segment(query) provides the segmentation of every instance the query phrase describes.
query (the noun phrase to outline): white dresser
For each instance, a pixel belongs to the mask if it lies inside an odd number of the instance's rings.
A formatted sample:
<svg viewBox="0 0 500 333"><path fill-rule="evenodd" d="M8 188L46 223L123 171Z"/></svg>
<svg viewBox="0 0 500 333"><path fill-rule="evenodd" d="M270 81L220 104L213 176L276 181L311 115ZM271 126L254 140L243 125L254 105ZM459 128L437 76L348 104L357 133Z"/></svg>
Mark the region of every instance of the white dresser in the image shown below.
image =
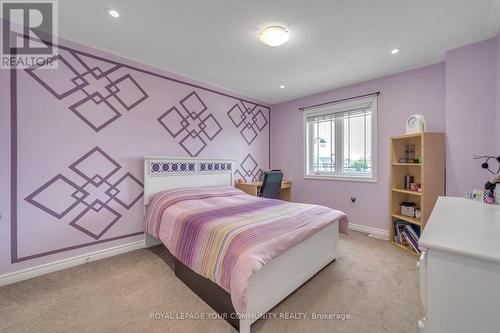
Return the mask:
<svg viewBox="0 0 500 333"><path fill-rule="evenodd" d="M418 323L422 333L487 333L500 332L500 207L462 198L440 197L420 238L419 244L424 250L418 264L420 279L421 298L424 309L424 318Z"/></svg>

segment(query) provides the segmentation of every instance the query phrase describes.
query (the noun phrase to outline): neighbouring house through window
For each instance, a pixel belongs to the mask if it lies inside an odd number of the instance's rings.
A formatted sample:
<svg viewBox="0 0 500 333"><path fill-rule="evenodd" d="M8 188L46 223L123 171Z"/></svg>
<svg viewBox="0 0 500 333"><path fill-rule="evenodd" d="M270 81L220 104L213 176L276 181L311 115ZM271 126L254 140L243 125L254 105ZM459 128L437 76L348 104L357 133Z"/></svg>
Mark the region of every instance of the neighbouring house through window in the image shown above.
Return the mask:
<svg viewBox="0 0 500 333"><path fill-rule="evenodd" d="M303 110L304 122L305 162L305 178L317 178L376 182L377 178L376 169L377 107L377 95L372 97L356 99L326 105L314 108L307 108Z"/></svg>

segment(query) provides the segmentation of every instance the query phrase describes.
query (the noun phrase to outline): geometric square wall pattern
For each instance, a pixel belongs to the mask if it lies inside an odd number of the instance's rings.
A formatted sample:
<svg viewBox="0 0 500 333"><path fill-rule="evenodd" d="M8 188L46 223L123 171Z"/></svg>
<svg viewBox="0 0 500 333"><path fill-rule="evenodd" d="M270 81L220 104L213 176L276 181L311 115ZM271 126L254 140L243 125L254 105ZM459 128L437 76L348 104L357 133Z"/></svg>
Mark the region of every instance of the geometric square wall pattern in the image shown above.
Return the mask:
<svg viewBox="0 0 500 333"><path fill-rule="evenodd" d="M119 222L122 215L110 206L110 202L114 201L126 209L130 209L143 195L143 183L130 173L122 171L122 167L99 147L95 147L68 166L72 172L71 179L60 174L49 180L24 199L29 203L60 220L79 206L85 207L76 217L69 221L68 225L96 240L100 239L115 223ZM109 178L120 172L124 175L112 183ZM83 181L83 185L76 185Z"/></svg>
<svg viewBox="0 0 500 333"><path fill-rule="evenodd" d="M124 112L130 111L149 97L148 95L132 76L127 73L114 80L110 75L123 67L119 65L111 64L103 60L93 60L92 64L87 64L86 59L74 51L64 54L59 54L53 60L59 67L60 75L56 77L48 75L51 70L46 68L42 65L36 65L25 70L28 74L55 97L59 100L69 99L78 94L82 96L67 108L97 133L122 116ZM83 70L79 70L68 60L75 60L82 65Z"/></svg>
<svg viewBox="0 0 500 333"><path fill-rule="evenodd" d="M227 114L234 126L240 130L240 134L250 146L253 142L269 123L263 111L262 107L245 101L238 101L227 113Z"/></svg>
<svg viewBox="0 0 500 333"><path fill-rule="evenodd" d="M186 156L199 156L210 151L208 158L235 157L235 175L251 181L258 177L261 167L267 167L268 151L268 140L254 140L269 127L269 108L226 93L174 78L157 71L108 56L104 57L62 45L53 45L60 50L55 60L59 69L53 70L38 66L5 72L10 78L10 100L18 102L10 104L11 134L11 201L10 244L11 264L113 241L141 235L144 208L142 204L143 186L141 179L143 155L148 154L176 154L180 146ZM232 140L244 140L248 145L252 144L252 155L240 145L227 145ZM223 131L224 126L236 126L238 134L233 130ZM35 167L33 162L47 158Z"/></svg>
<svg viewBox="0 0 500 333"><path fill-rule="evenodd" d="M257 162L251 154L248 154L243 160L240 164L238 168L235 172L235 178L240 178L247 182L254 182L258 180L262 174L262 170L259 167Z"/></svg>
<svg viewBox="0 0 500 333"><path fill-rule="evenodd" d="M159 117L158 121L161 125L173 138L180 139L177 143L192 157L198 156L217 135L222 131L222 127L212 113L205 112L208 109L197 93L193 91L182 99L179 103L180 107L174 106L170 108Z"/></svg>

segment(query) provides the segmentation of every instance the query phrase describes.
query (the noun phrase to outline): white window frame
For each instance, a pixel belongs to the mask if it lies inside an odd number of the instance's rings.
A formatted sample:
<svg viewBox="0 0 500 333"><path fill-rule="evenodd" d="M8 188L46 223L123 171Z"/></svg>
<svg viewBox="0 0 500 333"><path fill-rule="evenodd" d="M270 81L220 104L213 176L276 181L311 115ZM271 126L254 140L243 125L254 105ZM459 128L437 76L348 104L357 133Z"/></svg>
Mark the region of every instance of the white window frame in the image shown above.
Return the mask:
<svg viewBox="0 0 500 333"><path fill-rule="evenodd" d="M316 179L346 181L369 182L377 183L378 158L377 153L378 124L377 109L378 99L376 95L370 97L355 99L347 101L334 103L318 107L303 109L303 118L304 170L304 179ZM312 141L309 132L307 118L315 116L330 115L334 113L342 113L351 110L353 110L370 107L372 112L372 120L371 139L372 145L371 149L372 163L372 175L369 176L330 172L309 172L309 161L312 157L312 151L310 151L310 145ZM335 152L339 149L343 151L343 142L336 142ZM339 160L336 155L336 162ZM336 131L340 126L336 126Z"/></svg>

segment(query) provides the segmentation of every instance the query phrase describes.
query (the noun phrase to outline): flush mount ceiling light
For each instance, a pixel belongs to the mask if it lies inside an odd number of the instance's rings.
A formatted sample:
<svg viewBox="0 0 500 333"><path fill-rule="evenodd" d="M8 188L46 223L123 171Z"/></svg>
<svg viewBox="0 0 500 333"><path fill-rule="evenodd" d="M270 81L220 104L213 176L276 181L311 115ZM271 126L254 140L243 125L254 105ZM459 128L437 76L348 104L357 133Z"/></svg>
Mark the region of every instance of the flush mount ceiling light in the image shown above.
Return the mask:
<svg viewBox="0 0 500 333"><path fill-rule="evenodd" d="M286 87L283 85L278 86L282 89L284 89Z"/></svg>
<svg viewBox="0 0 500 333"><path fill-rule="evenodd" d="M391 54L393 54L394 55L399 53L400 51L400 49L396 48L395 48L391 50Z"/></svg>
<svg viewBox="0 0 500 333"><path fill-rule="evenodd" d="M107 11L106 12L111 16L114 18L118 18L120 15L118 11L114 9L109 8L105 10Z"/></svg>
<svg viewBox="0 0 500 333"><path fill-rule="evenodd" d="M279 26L269 26L262 30L259 35L260 40L267 45L274 47L280 46L287 42L289 38L289 31L285 27Z"/></svg>

